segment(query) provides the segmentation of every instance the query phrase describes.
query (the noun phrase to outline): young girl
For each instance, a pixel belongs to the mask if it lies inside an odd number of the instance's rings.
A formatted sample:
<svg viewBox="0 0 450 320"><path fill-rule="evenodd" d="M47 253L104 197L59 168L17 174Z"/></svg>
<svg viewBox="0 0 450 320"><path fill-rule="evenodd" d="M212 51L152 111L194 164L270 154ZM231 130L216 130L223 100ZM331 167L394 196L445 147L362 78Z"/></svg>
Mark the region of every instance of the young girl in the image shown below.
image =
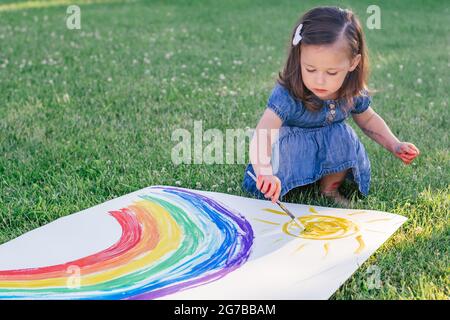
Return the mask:
<svg viewBox="0 0 450 320"><path fill-rule="evenodd" d="M365 134L391 152L406 164L410 164L419 154L418 148L411 143L399 141L392 133L384 121L371 107L371 98L367 90L368 60L364 35L360 22L352 12L335 7L317 7L307 12L296 25L292 34L288 58L268 101L267 107L258 124L250 145L250 163L244 172L243 189L260 199L269 198L274 202L293 188L319 181L321 194L332 199L339 205L348 206L349 202L337 189L346 178L356 183L361 193L366 196L369 191L371 175L371 165L365 149L354 131L345 121L350 115ZM257 183L247 174L247 170L257 176Z"/></svg>

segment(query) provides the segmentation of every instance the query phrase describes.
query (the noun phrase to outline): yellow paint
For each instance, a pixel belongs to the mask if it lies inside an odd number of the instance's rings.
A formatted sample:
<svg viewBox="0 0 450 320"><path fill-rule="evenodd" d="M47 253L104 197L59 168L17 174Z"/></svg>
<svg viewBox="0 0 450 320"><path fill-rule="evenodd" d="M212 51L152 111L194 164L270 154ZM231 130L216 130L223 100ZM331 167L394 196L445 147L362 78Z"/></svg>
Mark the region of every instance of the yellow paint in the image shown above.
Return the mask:
<svg viewBox="0 0 450 320"><path fill-rule="evenodd" d="M359 211L355 212L348 214L350 216L362 214L367 214L367 212L365 211Z"/></svg>
<svg viewBox="0 0 450 320"><path fill-rule="evenodd" d="M303 249L307 244L302 244L294 251L297 252Z"/></svg>
<svg viewBox="0 0 450 320"><path fill-rule="evenodd" d="M326 257L328 255L329 249L329 243L325 243L324 245L325 255Z"/></svg>
<svg viewBox="0 0 450 320"><path fill-rule="evenodd" d="M105 282L141 269L153 263L167 254L178 248L182 239L182 232L176 222L168 212L161 206L155 203L147 201L139 201L133 206L142 209L137 212L138 220L146 222L145 216L151 213L158 225L158 230L160 230L160 239L156 247L148 253L136 258L125 265L96 274L81 276L81 282L83 286L93 285ZM58 287L66 286L67 282L67 277L62 278L57 278L28 281L0 281L0 288L21 288ZM142 237L149 233L144 223ZM145 239L140 242L139 246L145 245Z"/></svg>
<svg viewBox="0 0 450 320"><path fill-rule="evenodd" d="M275 225L280 225L280 223L278 223L274 222L261 219L255 218L254 220L265 223Z"/></svg>
<svg viewBox="0 0 450 320"><path fill-rule="evenodd" d="M289 235L296 237L317 240L327 240L345 238L356 234L359 230L358 225L347 219L338 217L321 215L308 215L297 218L305 227L305 231L300 231L297 225L292 220L284 224L282 228L283 232Z"/></svg>
<svg viewBox="0 0 450 320"><path fill-rule="evenodd" d="M365 244L363 240L361 235L358 235L356 238L357 242L358 240L359 245L360 246L356 249L355 254L360 254L358 253L362 252L365 247Z"/></svg>
<svg viewBox="0 0 450 320"><path fill-rule="evenodd" d="M318 214L318 213L315 208L311 207L310 206L309 211L312 213Z"/></svg>
<svg viewBox="0 0 450 320"><path fill-rule="evenodd" d="M361 234L359 236L359 227L353 222L351 220L340 217L323 215L319 215L317 211L311 206L308 210L314 214L303 216L296 218L305 226L305 230L300 230L296 223L292 220L282 225L282 230L285 234L296 237L314 240L334 240L354 236L359 245L354 253L357 254L361 253L365 249L365 244ZM330 242L325 242L323 246L325 251L325 256L329 254ZM285 215L284 212L271 209L264 209L264 210L272 213ZM302 243L294 252L298 252L304 248L306 244ZM360 211L349 214L350 215L365 214L365 211ZM392 219L378 219L370 221L372 222L383 221ZM265 220L259 220L266 223L277 224L273 222Z"/></svg>
<svg viewBox="0 0 450 320"><path fill-rule="evenodd" d="M289 215L287 213L283 211L277 210L266 208L264 209L263 210L268 212L277 214L281 215L285 215L285 216Z"/></svg>

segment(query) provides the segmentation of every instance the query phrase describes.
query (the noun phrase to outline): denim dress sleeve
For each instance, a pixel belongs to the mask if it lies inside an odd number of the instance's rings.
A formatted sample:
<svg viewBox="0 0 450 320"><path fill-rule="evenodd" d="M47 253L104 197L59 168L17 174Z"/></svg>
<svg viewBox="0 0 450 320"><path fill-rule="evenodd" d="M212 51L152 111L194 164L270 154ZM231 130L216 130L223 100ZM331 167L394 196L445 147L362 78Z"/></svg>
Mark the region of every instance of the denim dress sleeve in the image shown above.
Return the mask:
<svg viewBox="0 0 450 320"><path fill-rule="evenodd" d="M273 89L270 96L268 100L267 107L277 114L284 124L291 119L296 115L296 117L298 113L302 108L302 103L296 102L287 89L278 83L277 83Z"/></svg>
<svg viewBox="0 0 450 320"><path fill-rule="evenodd" d="M354 107L351 111L352 114L359 114L367 110L370 105L371 107L372 99L370 95L368 95L367 91L363 91L360 95L354 98Z"/></svg>

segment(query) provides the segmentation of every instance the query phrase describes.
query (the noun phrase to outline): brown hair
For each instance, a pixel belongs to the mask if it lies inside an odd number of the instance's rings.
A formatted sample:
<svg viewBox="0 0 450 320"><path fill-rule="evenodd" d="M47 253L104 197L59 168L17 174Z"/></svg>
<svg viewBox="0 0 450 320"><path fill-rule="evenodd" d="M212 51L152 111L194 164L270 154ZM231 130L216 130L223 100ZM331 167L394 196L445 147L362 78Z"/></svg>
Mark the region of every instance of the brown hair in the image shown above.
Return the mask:
<svg viewBox="0 0 450 320"><path fill-rule="evenodd" d="M282 72L279 72L278 83L282 85L296 98L302 100L306 108L311 111L319 111L322 107L322 102L304 85L302 80L300 59L301 55L301 43L308 45L323 45L332 44L343 36L347 41L352 58L361 53L361 58L359 64L353 71L348 73L342 85L337 94L339 99L344 99L346 102L346 107L350 107L353 101L353 97L360 95L362 90L367 90L367 80L369 71L368 67L368 57L364 34L360 23L358 19L350 10L346 10L335 7L317 7L306 12L296 24L291 35L288 56ZM300 44L293 46L292 41L296 28L301 22L303 25L301 32L302 38Z"/></svg>

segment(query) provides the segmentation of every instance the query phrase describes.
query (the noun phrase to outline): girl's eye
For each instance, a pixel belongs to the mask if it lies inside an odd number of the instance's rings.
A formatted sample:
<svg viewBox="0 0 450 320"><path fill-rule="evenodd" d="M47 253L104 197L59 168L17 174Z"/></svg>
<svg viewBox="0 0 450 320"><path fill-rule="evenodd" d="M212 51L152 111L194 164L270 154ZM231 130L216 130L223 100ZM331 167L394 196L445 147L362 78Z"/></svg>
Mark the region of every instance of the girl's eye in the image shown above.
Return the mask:
<svg viewBox="0 0 450 320"><path fill-rule="evenodd" d="M308 70L306 71L311 73L315 71L313 68L313 70L305 69Z"/></svg>
<svg viewBox="0 0 450 320"><path fill-rule="evenodd" d="M328 72L328 74L332 76L337 75L337 72L333 73Z"/></svg>

